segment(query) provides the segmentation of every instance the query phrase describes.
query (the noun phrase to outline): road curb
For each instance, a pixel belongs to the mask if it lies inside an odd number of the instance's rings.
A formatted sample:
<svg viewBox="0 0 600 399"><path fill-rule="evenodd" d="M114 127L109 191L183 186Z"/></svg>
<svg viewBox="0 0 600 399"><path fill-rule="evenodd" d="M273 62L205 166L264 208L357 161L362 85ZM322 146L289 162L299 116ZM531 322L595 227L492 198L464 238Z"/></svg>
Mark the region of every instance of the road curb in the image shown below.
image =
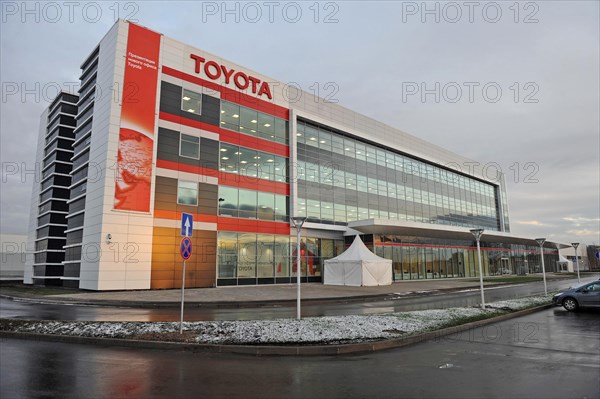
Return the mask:
<svg viewBox="0 0 600 399"><path fill-rule="evenodd" d="M87 306L125 307L130 308L167 308L178 307L182 304L179 300L175 301L153 302L155 301L124 301L102 300L80 300L69 298L56 298L56 299L26 294L20 295L0 294L0 298L12 300L19 300L36 303L47 304L65 304ZM278 299L247 301L217 301L207 302L186 300L185 304L187 308L220 308L233 309L271 307L281 305L286 306L295 306L296 302L296 298ZM302 302L311 304L330 303L373 302L387 299L391 300L398 297L398 293L384 293L382 294L372 294L364 295L318 298L302 298ZM479 284L470 286L433 289L401 296L401 298L406 298L430 295L432 292L447 293L469 289L479 289ZM510 286L523 283L497 283L489 286L498 287Z"/></svg>
<svg viewBox="0 0 600 399"><path fill-rule="evenodd" d="M108 338L86 337L16 332L0 331L0 337L29 340L85 344L91 344L103 346L116 346L143 349L154 349L212 353L222 353L241 354L257 356L328 356L367 353L407 346L425 341L450 335L491 324L530 314L554 307L553 303L489 318L442 329L395 339L347 344L325 345L291 345L287 346L265 345L218 345L185 343Z"/></svg>

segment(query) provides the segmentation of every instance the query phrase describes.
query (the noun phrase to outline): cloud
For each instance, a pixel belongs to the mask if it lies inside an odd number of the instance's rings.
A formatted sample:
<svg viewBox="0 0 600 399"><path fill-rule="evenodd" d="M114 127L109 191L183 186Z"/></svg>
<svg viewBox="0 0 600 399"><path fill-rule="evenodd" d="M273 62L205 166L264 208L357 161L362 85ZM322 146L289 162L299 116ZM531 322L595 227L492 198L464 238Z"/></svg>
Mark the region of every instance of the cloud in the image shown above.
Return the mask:
<svg viewBox="0 0 600 399"><path fill-rule="evenodd" d="M600 238L600 230L582 229L578 229L580 230L571 230L567 231L567 233L578 236L583 237L593 237Z"/></svg>
<svg viewBox="0 0 600 399"><path fill-rule="evenodd" d="M574 223L578 226L588 224L593 224L597 225L600 224L600 218L596 218L574 217L566 217L562 219L568 222Z"/></svg>
<svg viewBox="0 0 600 399"><path fill-rule="evenodd" d="M515 221L515 223L523 225L544 226L546 226L547 225L536 220L528 220L526 221Z"/></svg>

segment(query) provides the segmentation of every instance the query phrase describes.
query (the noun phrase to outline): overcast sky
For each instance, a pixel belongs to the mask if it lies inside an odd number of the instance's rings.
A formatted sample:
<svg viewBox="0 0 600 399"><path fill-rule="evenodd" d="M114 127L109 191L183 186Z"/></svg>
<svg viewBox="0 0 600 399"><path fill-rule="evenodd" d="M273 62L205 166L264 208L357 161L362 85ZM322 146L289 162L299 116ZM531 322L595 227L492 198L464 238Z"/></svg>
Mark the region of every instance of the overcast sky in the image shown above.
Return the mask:
<svg viewBox="0 0 600 399"><path fill-rule="evenodd" d="M308 92L316 89L339 104L492 167L499 167L506 174L512 234L533 238L543 236L558 242L600 243L599 78L599 3L563 1L513 2L431 3L413 2L270 2L243 3L201 2L81 2L27 3L2 1L1 18L1 159L2 163L1 232L7 234L26 234L33 177L22 168L33 169L40 114L60 87L66 88L79 77L79 65L115 22L115 17L128 18L159 32L284 82L295 82Z"/></svg>

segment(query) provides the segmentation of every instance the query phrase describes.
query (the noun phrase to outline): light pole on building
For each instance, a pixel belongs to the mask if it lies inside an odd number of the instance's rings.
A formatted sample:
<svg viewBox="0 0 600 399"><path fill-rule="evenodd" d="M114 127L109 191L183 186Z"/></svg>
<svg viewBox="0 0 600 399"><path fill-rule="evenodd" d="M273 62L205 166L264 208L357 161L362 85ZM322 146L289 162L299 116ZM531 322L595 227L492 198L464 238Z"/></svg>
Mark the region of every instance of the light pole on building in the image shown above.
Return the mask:
<svg viewBox="0 0 600 399"><path fill-rule="evenodd" d="M580 277L579 267L578 262L578 256L577 251L579 244L580 243L571 243L572 247L574 247L575 251L575 255L576 267L577 271L578 283L581 284Z"/></svg>
<svg viewBox="0 0 600 399"><path fill-rule="evenodd" d="M303 225L307 218L305 217L291 217L290 219L292 226L296 227L297 235L297 297L297 319L300 320L301 318L301 259L300 255L301 249L301 229Z"/></svg>
<svg viewBox="0 0 600 399"><path fill-rule="evenodd" d="M544 285L545 295L547 295L547 288L545 272L545 266L544 259L543 246L546 240L545 238L536 238L535 240L538 244L540 247L540 251L542 267L543 279Z"/></svg>
<svg viewBox="0 0 600 399"><path fill-rule="evenodd" d="M484 288L483 287L483 277L482 264L480 248L480 240L482 235L484 231L483 229L471 229L470 231L474 237L477 243L478 261L479 273L480 281L481 301L481 305L482 309L485 309Z"/></svg>

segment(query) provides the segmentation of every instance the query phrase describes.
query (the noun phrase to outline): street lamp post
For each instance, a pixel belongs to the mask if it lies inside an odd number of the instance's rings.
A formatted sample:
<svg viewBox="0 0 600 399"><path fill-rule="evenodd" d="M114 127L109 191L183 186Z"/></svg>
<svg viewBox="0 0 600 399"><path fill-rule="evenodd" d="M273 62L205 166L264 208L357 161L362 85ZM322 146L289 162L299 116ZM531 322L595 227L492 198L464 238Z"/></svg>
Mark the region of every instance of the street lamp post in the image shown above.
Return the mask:
<svg viewBox="0 0 600 399"><path fill-rule="evenodd" d="M540 252L542 265L543 279L544 285L545 295L547 295L547 288L545 272L545 266L544 259L543 246L546 240L545 238L536 238L535 240L538 244L540 247Z"/></svg>
<svg viewBox="0 0 600 399"><path fill-rule="evenodd" d="M485 309L484 289L483 286L483 277L482 264L480 248L480 240L482 235L484 231L483 229L471 229L470 231L473 235L475 239L477 244L478 260L479 273L480 281L481 301L481 305L482 309Z"/></svg>
<svg viewBox="0 0 600 399"><path fill-rule="evenodd" d="M301 229L303 225L307 218L305 217L294 217L290 218L292 226L296 227L297 235L297 319L300 320L301 318L301 259L300 255L301 247Z"/></svg>
<svg viewBox="0 0 600 399"><path fill-rule="evenodd" d="M579 244L580 243L571 243L575 250L575 257L578 280L578 283L581 284L580 277L579 267L578 262L578 256L577 251Z"/></svg>

